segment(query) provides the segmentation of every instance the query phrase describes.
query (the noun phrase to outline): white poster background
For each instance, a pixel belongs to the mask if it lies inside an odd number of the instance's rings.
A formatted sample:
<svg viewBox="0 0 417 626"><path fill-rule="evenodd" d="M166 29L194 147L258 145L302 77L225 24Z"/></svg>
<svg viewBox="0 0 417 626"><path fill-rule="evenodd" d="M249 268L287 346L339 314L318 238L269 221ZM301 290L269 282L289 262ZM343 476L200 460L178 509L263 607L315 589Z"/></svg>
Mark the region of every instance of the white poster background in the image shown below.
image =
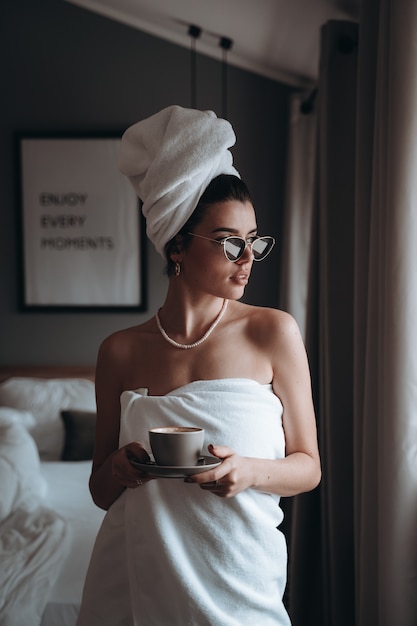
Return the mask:
<svg viewBox="0 0 417 626"><path fill-rule="evenodd" d="M137 196L128 181L117 169L117 158L120 140L111 138L38 139L27 138L21 140L24 265L24 298L26 306L141 306L141 292L140 220Z"/></svg>

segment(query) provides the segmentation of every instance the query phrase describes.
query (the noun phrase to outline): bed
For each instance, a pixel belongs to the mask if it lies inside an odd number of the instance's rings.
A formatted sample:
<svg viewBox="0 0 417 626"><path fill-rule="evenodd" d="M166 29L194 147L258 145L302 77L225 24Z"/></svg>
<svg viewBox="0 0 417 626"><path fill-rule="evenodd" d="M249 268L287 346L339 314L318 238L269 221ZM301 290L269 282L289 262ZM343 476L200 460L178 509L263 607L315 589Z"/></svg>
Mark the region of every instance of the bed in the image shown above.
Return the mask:
<svg viewBox="0 0 417 626"><path fill-rule="evenodd" d="M85 575L95 538L104 515L93 503L87 487L91 466L95 418L94 367L0 367L0 560L2 564L0 575L0 625L5 626L20 626L25 623L34 626L74 626L77 618Z"/></svg>

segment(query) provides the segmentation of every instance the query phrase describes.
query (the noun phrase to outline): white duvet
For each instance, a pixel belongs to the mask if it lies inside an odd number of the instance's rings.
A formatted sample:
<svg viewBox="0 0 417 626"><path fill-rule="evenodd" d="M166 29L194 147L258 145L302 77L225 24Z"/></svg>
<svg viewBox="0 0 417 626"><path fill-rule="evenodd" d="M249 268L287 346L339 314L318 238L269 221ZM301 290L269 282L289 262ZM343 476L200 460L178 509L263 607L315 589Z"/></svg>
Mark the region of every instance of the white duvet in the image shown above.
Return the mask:
<svg viewBox="0 0 417 626"><path fill-rule="evenodd" d="M52 511L41 506L31 512L20 509L11 514L0 526L0 625L5 626L22 626L26 624L33 626L40 624L42 615L57 575L67 554L69 546L66 523Z"/></svg>
<svg viewBox="0 0 417 626"><path fill-rule="evenodd" d="M65 521L53 511L46 507L44 501L47 490L46 483L40 472L40 463L36 445L23 424L14 419L13 415L3 410L0 414L0 620L1 626L38 626L52 587L69 549L69 537Z"/></svg>

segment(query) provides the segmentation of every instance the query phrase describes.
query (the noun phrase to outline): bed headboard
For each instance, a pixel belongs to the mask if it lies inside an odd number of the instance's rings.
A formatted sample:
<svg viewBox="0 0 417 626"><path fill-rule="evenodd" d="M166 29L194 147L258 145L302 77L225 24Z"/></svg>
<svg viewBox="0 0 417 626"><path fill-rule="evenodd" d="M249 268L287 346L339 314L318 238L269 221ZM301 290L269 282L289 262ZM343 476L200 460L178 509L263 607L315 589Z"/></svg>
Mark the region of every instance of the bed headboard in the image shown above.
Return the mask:
<svg viewBox="0 0 417 626"><path fill-rule="evenodd" d="M54 378L85 378L94 381L95 375L95 366L55 366L51 365L41 366L0 366L0 382L4 381L12 377Z"/></svg>

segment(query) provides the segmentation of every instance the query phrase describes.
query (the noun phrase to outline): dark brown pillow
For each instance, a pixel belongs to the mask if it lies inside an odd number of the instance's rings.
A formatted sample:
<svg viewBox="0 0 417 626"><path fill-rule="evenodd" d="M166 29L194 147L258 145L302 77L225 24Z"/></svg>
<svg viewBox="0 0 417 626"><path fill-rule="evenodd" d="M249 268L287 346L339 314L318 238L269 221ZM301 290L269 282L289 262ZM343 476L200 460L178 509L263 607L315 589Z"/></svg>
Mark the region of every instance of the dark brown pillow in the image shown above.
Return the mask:
<svg viewBox="0 0 417 626"><path fill-rule="evenodd" d="M63 420L65 429L65 440L63 452L61 457L63 461L79 461L92 459L93 455L96 416L95 412L72 409L61 410L61 416Z"/></svg>

